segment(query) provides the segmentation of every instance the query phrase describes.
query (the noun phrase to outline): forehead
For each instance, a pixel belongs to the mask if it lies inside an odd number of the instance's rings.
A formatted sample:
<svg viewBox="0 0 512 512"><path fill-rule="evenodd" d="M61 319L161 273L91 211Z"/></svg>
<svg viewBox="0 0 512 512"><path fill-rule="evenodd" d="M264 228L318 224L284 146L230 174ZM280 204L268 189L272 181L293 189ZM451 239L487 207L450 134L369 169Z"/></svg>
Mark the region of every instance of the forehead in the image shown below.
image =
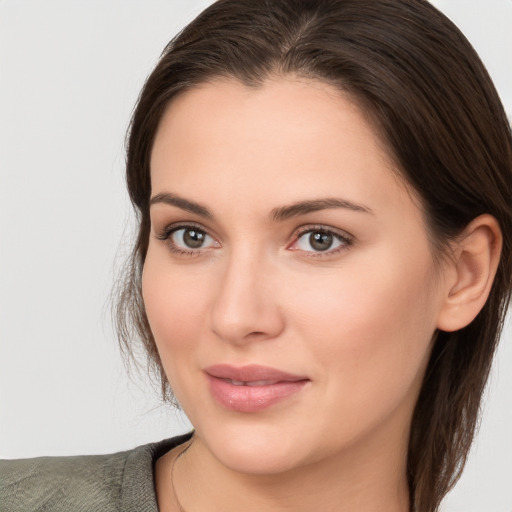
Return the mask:
<svg viewBox="0 0 512 512"><path fill-rule="evenodd" d="M189 195L192 190L197 200L206 201L216 194L216 200L233 201L233 196L243 197L247 204L254 200L268 204L299 200L313 196L351 195L353 200L385 199L392 189L395 194L406 189L379 135L355 102L332 86L315 80L275 78L258 87L249 87L235 80L217 80L186 91L172 101L164 114L157 133L151 157L152 194L169 191Z"/></svg>

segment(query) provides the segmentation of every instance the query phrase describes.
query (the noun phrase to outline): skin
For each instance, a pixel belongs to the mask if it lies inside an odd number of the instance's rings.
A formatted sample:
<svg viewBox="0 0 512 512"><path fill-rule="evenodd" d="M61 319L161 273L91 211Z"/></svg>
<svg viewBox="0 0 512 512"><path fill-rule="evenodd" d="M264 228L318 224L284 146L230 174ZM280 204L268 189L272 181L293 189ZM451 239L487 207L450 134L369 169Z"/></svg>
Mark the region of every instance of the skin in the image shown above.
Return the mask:
<svg viewBox="0 0 512 512"><path fill-rule="evenodd" d="M169 193L207 208L211 216L189 211L178 205L156 200L151 207L151 232L142 285L147 314L170 385L196 430L195 441L175 466L174 483L182 507L187 511L240 510L406 511L409 507L405 467L409 427L435 333L441 319L447 319L446 298L458 275L454 265L435 264L418 199L398 175L391 158L367 119L350 99L324 83L281 77L266 81L260 88L249 88L234 80L220 80L189 90L172 101L162 120L154 144L151 161L152 197ZM212 398L203 369L219 362L233 365L260 364L309 378L302 391L256 414L227 410ZM160 510L178 510L171 486L171 467L180 447L160 458L155 471ZM274 211L298 202L325 199L345 200L362 208L332 207L272 220ZM337 239L332 250L314 252L304 231L321 228L351 240ZM163 241L169 230L191 224L208 235L200 248L188 248L179 230Z"/></svg>

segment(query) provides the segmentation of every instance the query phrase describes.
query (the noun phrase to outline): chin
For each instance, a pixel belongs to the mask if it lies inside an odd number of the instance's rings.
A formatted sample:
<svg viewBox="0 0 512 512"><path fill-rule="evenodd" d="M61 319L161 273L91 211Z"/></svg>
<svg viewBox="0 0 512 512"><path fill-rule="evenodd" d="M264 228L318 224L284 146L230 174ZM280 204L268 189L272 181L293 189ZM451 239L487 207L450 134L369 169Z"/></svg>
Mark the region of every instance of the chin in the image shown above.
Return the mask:
<svg viewBox="0 0 512 512"><path fill-rule="evenodd" d="M197 431L203 442L216 459L220 461L224 466L234 471L247 474L264 475L279 474L290 470L302 464L308 454L301 454L300 448L302 444L299 434L290 433L274 424L266 424L262 422L258 425L225 425L216 429L209 428L203 433L199 427Z"/></svg>
<svg viewBox="0 0 512 512"><path fill-rule="evenodd" d="M232 470L240 473L256 475L272 475L284 473L293 469L302 464L296 449L292 452L278 443L269 443L263 448L260 446L252 443L248 446L234 442L215 453L214 454L222 464Z"/></svg>

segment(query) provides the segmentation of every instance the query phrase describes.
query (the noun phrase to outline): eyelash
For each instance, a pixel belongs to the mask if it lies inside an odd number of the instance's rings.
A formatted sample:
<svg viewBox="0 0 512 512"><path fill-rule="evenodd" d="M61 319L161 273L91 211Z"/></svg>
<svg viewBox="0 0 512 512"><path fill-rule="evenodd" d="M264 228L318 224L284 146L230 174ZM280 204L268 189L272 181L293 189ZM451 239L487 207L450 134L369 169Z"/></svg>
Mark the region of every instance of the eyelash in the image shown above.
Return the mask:
<svg viewBox="0 0 512 512"><path fill-rule="evenodd" d="M293 242L287 245L287 249L296 251L301 249L292 249L291 247L297 244L304 235L311 234L318 234L330 236L339 242L339 246L333 249L328 248L324 251L307 251L303 250L302 252L307 254L307 258L319 258L328 257L348 249L353 245L354 241L353 237L344 232L343 233L332 228L321 225L309 225L299 228L293 235ZM208 232L205 228L197 224L188 223L186 224L173 224L165 227L161 232L156 235L157 239L166 242L171 252L176 254L194 257L199 255L203 252L202 248L186 250L178 246L170 240L173 234L182 229L193 229L215 240Z"/></svg>
<svg viewBox="0 0 512 512"><path fill-rule="evenodd" d="M340 242L339 246L333 249L327 249L324 251L302 251L307 253L307 258L325 258L337 254L350 248L354 242L354 238L348 234L332 228L321 225L308 225L300 228L293 234L294 241L286 247L290 250L301 250L299 249L291 249L291 246L296 245L304 235L310 234L318 234L327 235Z"/></svg>
<svg viewBox="0 0 512 512"><path fill-rule="evenodd" d="M157 239L166 242L168 247L170 251L176 254L188 256L192 257L199 256L203 251L200 249L195 250L193 249L187 250L179 247L174 243L170 240L173 234L178 231L184 229L193 229L206 235L214 239L204 228L199 225L191 223L185 224L174 224L167 226L159 233L156 236Z"/></svg>

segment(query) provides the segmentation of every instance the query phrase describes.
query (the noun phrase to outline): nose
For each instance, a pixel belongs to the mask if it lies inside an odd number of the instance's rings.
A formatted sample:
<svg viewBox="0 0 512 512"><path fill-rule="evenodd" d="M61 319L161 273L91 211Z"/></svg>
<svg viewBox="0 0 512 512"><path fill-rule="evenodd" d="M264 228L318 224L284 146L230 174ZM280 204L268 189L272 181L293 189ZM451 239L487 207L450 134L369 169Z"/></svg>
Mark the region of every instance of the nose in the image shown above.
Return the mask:
<svg viewBox="0 0 512 512"><path fill-rule="evenodd" d="M285 323L282 311L277 302L276 286L278 286L276 270L261 257L248 254L244 255L238 254L231 257L230 261L226 263L219 285L217 294L211 308L211 330L220 338L229 343L241 345L258 340L267 340L275 338L283 331Z"/></svg>

